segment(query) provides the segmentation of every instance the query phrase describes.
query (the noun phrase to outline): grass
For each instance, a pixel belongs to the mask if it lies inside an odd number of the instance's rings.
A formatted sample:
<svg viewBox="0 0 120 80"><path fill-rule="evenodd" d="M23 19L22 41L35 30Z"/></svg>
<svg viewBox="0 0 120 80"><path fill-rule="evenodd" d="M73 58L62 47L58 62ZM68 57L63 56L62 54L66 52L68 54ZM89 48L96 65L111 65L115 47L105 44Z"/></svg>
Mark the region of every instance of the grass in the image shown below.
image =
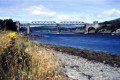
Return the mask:
<svg viewBox="0 0 120 80"><path fill-rule="evenodd" d="M7 34L12 32L1 32L0 35L0 37L3 37L0 40L0 80L66 80L65 76L59 71L60 66L62 65L60 60L55 57L54 55L54 51L50 50L48 50L40 46L40 45L33 42L21 35L16 35L16 38L12 38L12 40Z"/></svg>
<svg viewBox="0 0 120 80"><path fill-rule="evenodd" d="M108 65L113 66L120 67L120 55L114 54L103 52L98 52L90 50L84 49L79 49L71 47L59 46L48 44L44 45L42 44L40 45L46 47L44 48L52 49L56 51L58 51L68 54L82 57L95 62L100 62L106 64L110 64Z"/></svg>

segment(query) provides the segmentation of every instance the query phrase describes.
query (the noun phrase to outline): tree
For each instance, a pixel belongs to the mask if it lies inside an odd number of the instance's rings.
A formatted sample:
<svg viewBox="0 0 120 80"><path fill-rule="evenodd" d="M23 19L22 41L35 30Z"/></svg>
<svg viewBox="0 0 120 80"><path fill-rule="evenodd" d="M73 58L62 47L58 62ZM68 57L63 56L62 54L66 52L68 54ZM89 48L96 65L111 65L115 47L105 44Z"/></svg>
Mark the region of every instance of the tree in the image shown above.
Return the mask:
<svg viewBox="0 0 120 80"><path fill-rule="evenodd" d="M98 28L97 27L96 32L101 32L107 30L107 31L111 31L112 32L118 30L116 29L120 29L120 18L117 19L109 21L106 21L98 24L102 26Z"/></svg>
<svg viewBox="0 0 120 80"><path fill-rule="evenodd" d="M3 26L4 28L3 24L3 20L0 19L0 30L3 30Z"/></svg>
<svg viewBox="0 0 120 80"><path fill-rule="evenodd" d="M11 19L7 19L3 21L4 25L4 30L9 30L16 31L17 29L16 23L12 21L14 20Z"/></svg>

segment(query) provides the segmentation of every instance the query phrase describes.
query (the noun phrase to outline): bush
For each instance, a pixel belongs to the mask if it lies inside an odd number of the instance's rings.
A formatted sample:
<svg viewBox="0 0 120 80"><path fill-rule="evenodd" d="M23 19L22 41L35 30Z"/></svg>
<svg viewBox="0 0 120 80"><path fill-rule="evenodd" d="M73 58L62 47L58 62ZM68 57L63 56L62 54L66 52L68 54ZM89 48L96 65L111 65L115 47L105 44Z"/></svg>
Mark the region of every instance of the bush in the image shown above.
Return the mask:
<svg viewBox="0 0 120 80"><path fill-rule="evenodd" d="M0 80L63 80L66 78L63 75L62 76L58 70L58 69L61 65L61 63L56 57L55 59L54 53L53 51L44 49L45 48L39 47L41 46L32 42L27 38L24 38L24 37L20 35L16 35L15 33L11 33L7 35L6 33L2 33L4 34L0 34L0 38L1 36L5 36L0 40L1 41L0 44L1 45L3 46L0 46Z"/></svg>

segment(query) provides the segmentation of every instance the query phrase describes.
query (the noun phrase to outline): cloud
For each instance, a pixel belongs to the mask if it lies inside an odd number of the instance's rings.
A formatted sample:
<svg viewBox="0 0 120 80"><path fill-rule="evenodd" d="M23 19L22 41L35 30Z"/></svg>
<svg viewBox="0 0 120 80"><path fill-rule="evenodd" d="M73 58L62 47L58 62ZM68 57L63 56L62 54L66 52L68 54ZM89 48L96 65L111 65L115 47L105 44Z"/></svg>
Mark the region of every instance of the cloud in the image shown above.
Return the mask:
<svg viewBox="0 0 120 80"><path fill-rule="evenodd" d="M59 15L56 17L60 20L69 20L70 18L70 16L64 15Z"/></svg>
<svg viewBox="0 0 120 80"><path fill-rule="evenodd" d="M24 11L31 15L32 16L36 17L36 16L42 19L46 19L44 18L49 19L62 20L78 20L78 17L74 15L66 14L60 14L56 12L49 9L42 5L37 5L39 6L31 6L23 9L23 11Z"/></svg>
<svg viewBox="0 0 120 80"><path fill-rule="evenodd" d="M120 16L120 10L113 8L113 9L105 11L98 15L97 14L97 18L112 17Z"/></svg>
<svg viewBox="0 0 120 80"><path fill-rule="evenodd" d="M0 17L0 19L10 19L10 17Z"/></svg>
<svg viewBox="0 0 120 80"><path fill-rule="evenodd" d="M12 18L14 20L19 20L23 22L27 22L27 21L29 22L33 20L33 21L36 20L36 21L39 20L45 20L50 21L50 20L54 21L52 20L59 21L81 21L79 20L83 21L87 19L87 15L88 13L86 14L78 12L69 12L71 13L67 12L64 12L64 8L61 12L61 13L55 9L53 8L49 8L47 5L47 7L43 5L22 5L20 9L18 6L14 8L13 7L11 8L5 8L4 13L2 10L0 13L3 14L7 12L7 11L11 13L9 13L7 14L2 17L0 17L2 19L7 19ZM10 16L8 17L3 17L5 16ZM1 8L0 8L1 10L3 9Z"/></svg>
<svg viewBox="0 0 120 80"><path fill-rule="evenodd" d="M57 19L62 21L74 21L75 20L76 21L76 20L80 20L83 19L83 17L82 16L75 16L75 15L64 15L63 13L62 15L57 15ZM85 18L85 17L84 18Z"/></svg>
<svg viewBox="0 0 120 80"><path fill-rule="evenodd" d="M14 21L18 21L23 19L20 19L13 17L2 16L2 18L0 15L0 19L4 20L5 19L12 19Z"/></svg>
<svg viewBox="0 0 120 80"><path fill-rule="evenodd" d="M29 14L35 16L43 16L52 17L56 15L56 12L52 11L48 9L42 5L38 5L40 6L32 6L25 9L24 10L28 11Z"/></svg>
<svg viewBox="0 0 120 80"><path fill-rule="evenodd" d="M62 15L64 14L60 15L57 15L57 19L60 20L72 20L74 18L67 15Z"/></svg>

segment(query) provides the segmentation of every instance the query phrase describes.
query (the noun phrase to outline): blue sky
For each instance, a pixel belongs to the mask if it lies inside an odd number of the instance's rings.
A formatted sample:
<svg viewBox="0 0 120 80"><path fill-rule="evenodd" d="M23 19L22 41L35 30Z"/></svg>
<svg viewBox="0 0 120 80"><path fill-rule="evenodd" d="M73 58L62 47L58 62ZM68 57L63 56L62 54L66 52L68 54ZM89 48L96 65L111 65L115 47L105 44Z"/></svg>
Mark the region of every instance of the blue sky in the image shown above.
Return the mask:
<svg viewBox="0 0 120 80"><path fill-rule="evenodd" d="M107 21L105 20L110 20L118 18L120 18L120 0L0 0L0 19L4 19L11 18L14 20L18 20L22 22L40 21L58 21L56 22L63 21L80 21L87 22L91 23L96 20L100 22Z"/></svg>

